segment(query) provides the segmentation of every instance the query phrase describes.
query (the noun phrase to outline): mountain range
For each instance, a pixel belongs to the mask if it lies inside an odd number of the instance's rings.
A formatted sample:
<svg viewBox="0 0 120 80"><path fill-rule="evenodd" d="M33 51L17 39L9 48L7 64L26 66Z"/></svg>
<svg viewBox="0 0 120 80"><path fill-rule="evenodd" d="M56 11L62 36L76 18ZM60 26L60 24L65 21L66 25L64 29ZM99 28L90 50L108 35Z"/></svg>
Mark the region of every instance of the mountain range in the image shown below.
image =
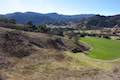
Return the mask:
<svg viewBox="0 0 120 80"><path fill-rule="evenodd" d="M79 22L84 19L86 19L90 17L94 16L94 14L88 14L74 15L64 15L56 13L50 13L44 14L33 12L24 12L26 13L18 12L14 12L16 13L11 13L3 15L1 15L9 19L15 19L17 23L24 24L25 24L30 21L32 21L32 23L36 25L45 24L51 24L60 25L64 25L70 23L75 23Z"/></svg>
<svg viewBox="0 0 120 80"><path fill-rule="evenodd" d="M14 12L16 13L11 13L3 15L0 15L0 19L2 16L2 18L15 19L16 21L16 23L23 24L27 24L30 20L33 24L38 25L45 24L60 25L75 24L80 24L81 26L85 25L88 28L93 28L91 29L95 28L110 27L114 27L115 25L119 25L120 27L120 15L118 14L119 15L108 16L98 15L92 14L88 14L72 15L66 15L55 13L50 13L44 14L33 12L23 12L25 13L19 12Z"/></svg>

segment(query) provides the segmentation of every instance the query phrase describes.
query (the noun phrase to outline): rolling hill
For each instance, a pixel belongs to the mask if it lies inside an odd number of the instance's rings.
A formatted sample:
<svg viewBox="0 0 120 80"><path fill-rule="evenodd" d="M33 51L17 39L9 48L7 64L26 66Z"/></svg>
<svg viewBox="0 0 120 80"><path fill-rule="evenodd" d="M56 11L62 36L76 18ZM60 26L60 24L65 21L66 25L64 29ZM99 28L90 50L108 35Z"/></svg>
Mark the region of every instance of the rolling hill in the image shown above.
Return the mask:
<svg viewBox="0 0 120 80"><path fill-rule="evenodd" d="M119 25L120 27L120 15L118 14L119 15L108 16L98 15L94 15L96 16L90 17L90 18L80 22L83 23L85 26L86 24L86 27L90 29L97 28L102 28L106 27L107 28L111 28L115 26L115 25Z"/></svg>

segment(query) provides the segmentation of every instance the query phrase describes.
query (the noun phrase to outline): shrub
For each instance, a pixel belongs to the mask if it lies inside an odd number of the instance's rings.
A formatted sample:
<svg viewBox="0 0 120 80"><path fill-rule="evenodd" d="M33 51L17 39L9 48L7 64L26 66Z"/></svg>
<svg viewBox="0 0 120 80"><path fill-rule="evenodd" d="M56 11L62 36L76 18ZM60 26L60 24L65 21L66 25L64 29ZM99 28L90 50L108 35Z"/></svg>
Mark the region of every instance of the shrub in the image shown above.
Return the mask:
<svg viewBox="0 0 120 80"><path fill-rule="evenodd" d="M117 38L117 40L120 40L120 38Z"/></svg>
<svg viewBox="0 0 120 80"><path fill-rule="evenodd" d="M76 48L71 51L74 53L83 52L78 48Z"/></svg>
<svg viewBox="0 0 120 80"><path fill-rule="evenodd" d="M32 47L31 44L30 44L28 39L29 39L24 33L17 31L10 31L6 32L4 35L3 33L2 40L3 38L2 42L2 46L1 46L3 51L6 53L7 53L11 56L20 57L18 58L24 57L30 55L32 51Z"/></svg>
<svg viewBox="0 0 120 80"><path fill-rule="evenodd" d="M111 37L106 35L104 36L103 37L103 38L110 39L111 39Z"/></svg>
<svg viewBox="0 0 120 80"><path fill-rule="evenodd" d="M85 34L81 34L80 37L84 37L88 35Z"/></svg>

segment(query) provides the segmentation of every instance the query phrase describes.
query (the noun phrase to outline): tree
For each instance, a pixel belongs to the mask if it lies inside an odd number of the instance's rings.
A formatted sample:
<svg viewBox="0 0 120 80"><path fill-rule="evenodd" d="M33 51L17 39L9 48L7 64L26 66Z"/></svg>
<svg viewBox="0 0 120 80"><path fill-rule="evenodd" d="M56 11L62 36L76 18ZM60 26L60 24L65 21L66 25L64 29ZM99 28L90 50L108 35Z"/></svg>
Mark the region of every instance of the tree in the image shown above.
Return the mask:
<svg viewBox="0 0 120 80"><path fill-rule="evenodd" d="M36 31L37 30L37 26L35 25L34 25L31 27L33 31Z"/></svg>
<svg viewBox="0 0 120 80"><path fill-rule="evenodd" d="M37 29L36 25L33 24L32 21L28 21L27 23L28 27L27 25L27 31L36 31Z"/></svg>
<svg viewBox="0 0 120 80"><path fill-rule="evenodd" d="M6 18L0 18L0 22L8 23L10 21Z"/></svg>
<svg viewBox="0 0 120 80"><path fill-rule="evenodd" d="M33 26L33 25L32 21L29 21L28 20L27 25L32 26Z"/></svg>
<svg viewBox="0 0 120 80"><path fill-rule="evenodd" d="M110 39L111 39L111 37L107 35L104 35L103 38Z"/></svg>
<svg viewBox="0 0 120 80"><path fill-rule="evenodd" d="M46 28L48 27L45 25L41 25L37 27L37 31L40 32L46 33L46 32L50 31L50 28Z"/></svg>
<svg viewBox="0 0 120 80"><path fill-rule="evenodd" d="M16 24L16 20L14 19L10 19L9 22L10 23Z"/></svg>

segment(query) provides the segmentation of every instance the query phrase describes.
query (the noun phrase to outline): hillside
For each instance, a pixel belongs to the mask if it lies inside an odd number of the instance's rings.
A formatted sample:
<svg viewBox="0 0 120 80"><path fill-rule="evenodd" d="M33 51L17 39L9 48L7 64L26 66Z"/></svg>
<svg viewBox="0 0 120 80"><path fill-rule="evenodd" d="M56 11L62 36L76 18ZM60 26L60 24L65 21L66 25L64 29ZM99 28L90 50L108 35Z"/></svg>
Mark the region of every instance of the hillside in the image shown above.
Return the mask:
<svg viewBox="0 0 120 80"><path fill-rule="evenodd" d="M93 59L87 56L82 52L78 53L75 53L71 52L71 49L76 48L76 47L80 49L80 45L84 46L83 44L77 45L70 40L58 36L40 33L28 32L20 32L12 29L4 28L0 28L0 53L0 79L3 80L59 80L57 79L62 80L119 80L120 75L120 61L119 59L114 61L114 60L107 61L101 60ZM63 39L62 43L56 42L56 37L59 38ZM52 40L53 43L47 43L48 40ZM67 40L67 42L63 42L66 40ZM65 45L60 45L60 44L64 44ZM3 44L4 42L4 46Z"/></svg>
<svg viewBox="0 0 120 80"><path fill-rule="evenodd" d="M112 28L116 25L120 25L120 15L106 16L100 15L96 15L92 17L91 17L88 19L84 20L80 22L83 26L84 25L89 29L97 29L95 28L100 29L105 27L108 28Z"/></svg>

